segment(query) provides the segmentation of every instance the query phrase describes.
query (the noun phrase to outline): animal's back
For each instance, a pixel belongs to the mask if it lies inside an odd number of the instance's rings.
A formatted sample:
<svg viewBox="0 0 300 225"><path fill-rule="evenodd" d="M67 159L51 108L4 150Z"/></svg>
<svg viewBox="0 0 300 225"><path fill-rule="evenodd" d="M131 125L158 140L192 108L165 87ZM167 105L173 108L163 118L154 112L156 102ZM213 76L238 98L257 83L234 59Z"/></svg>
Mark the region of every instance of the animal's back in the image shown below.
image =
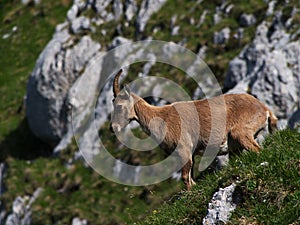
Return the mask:
<svg viewBox="0 0 300 225"><path fill-rule="evenodd" d="M196 101L191 101L187 104L184 102L178 102L176 108L184 108L185 112L192 111L187 109L196 106L198 117L198 121L196 122L195 118L191 118L188 113L184 114L188 129L192 130L193 128L197 127L199 136L199 146L205 147L209 140L213 137L217 137L216 140L224 139L225 140L232 129L246 130L250 129L254 129L258 130L266 126L267 126L267 112L272 113L264 104L254 97L248 94L226 94L215 97ZM191 112L190 115L194 115Z"/></svg>

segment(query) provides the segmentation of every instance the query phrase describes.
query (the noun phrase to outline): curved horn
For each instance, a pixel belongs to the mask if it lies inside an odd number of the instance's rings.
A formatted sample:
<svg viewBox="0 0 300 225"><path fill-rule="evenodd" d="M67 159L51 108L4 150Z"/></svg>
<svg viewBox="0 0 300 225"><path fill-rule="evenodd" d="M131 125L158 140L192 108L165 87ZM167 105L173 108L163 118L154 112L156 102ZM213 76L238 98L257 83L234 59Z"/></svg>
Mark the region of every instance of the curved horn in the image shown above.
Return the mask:
<svg viewBox="0 0 300 225"><path fill-rule="evenodd" d="M122 73L122 69L120 69L120 70L116 75L113 82L113 91L114 97L118 97L116 96L118 95L120 91L119 84L119 78Z"/></svg>

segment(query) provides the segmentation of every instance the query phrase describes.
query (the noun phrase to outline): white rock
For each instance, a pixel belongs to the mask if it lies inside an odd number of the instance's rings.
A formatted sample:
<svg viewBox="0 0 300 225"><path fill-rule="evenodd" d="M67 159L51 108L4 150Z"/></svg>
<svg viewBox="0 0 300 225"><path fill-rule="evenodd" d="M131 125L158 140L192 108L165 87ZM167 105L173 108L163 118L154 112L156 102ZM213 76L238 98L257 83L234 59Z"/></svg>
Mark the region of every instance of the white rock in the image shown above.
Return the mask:
<svg viewBox="0 0 300 225"><path fill-rule="evenodd" d="M229 186L225 188L220 188L218 192L215 192L208 206L208 213L204 219L202 220L203 225L213 225L222 223L226 224L228 221L230 217L232 212L234 211L236 207L236 203L233 202L233 194L235 190L236 184L235 185L234 183Z"/></svg>

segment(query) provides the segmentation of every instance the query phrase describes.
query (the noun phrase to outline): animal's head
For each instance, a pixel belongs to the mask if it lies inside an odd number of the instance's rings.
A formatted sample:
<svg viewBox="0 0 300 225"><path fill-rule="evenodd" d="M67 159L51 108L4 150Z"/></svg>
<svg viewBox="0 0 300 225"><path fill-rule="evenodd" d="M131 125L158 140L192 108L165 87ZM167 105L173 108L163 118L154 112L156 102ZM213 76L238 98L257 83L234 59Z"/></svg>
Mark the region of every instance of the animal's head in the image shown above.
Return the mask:
<svg viewBox="0 0 300 225"><path fill-rule="evenodd" d="M113 103L113 111L111 117L111 123L110 125L111 131L118 132L119 132L123 129L134 119L135 119L134 104L134 100L132 95L128 86L125 86L123 90L120 90L119 85L119 78L122 73L122 70L120 70L115 77L113 83L113 92L114 96Z"/></svg>

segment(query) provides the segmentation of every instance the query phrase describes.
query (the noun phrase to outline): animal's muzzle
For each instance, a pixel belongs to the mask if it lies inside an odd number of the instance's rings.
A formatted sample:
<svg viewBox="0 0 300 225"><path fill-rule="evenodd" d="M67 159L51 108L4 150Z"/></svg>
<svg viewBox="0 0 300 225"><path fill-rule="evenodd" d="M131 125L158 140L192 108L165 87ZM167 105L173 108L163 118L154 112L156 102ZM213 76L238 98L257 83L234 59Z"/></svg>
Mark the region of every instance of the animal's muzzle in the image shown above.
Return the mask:
<svg viewBox="0 0 300 225"><path fill-rule="evenodd" d="M121 130L121 126L118 124L110 124L110 131L113 133L119 133Z"/></svg>

